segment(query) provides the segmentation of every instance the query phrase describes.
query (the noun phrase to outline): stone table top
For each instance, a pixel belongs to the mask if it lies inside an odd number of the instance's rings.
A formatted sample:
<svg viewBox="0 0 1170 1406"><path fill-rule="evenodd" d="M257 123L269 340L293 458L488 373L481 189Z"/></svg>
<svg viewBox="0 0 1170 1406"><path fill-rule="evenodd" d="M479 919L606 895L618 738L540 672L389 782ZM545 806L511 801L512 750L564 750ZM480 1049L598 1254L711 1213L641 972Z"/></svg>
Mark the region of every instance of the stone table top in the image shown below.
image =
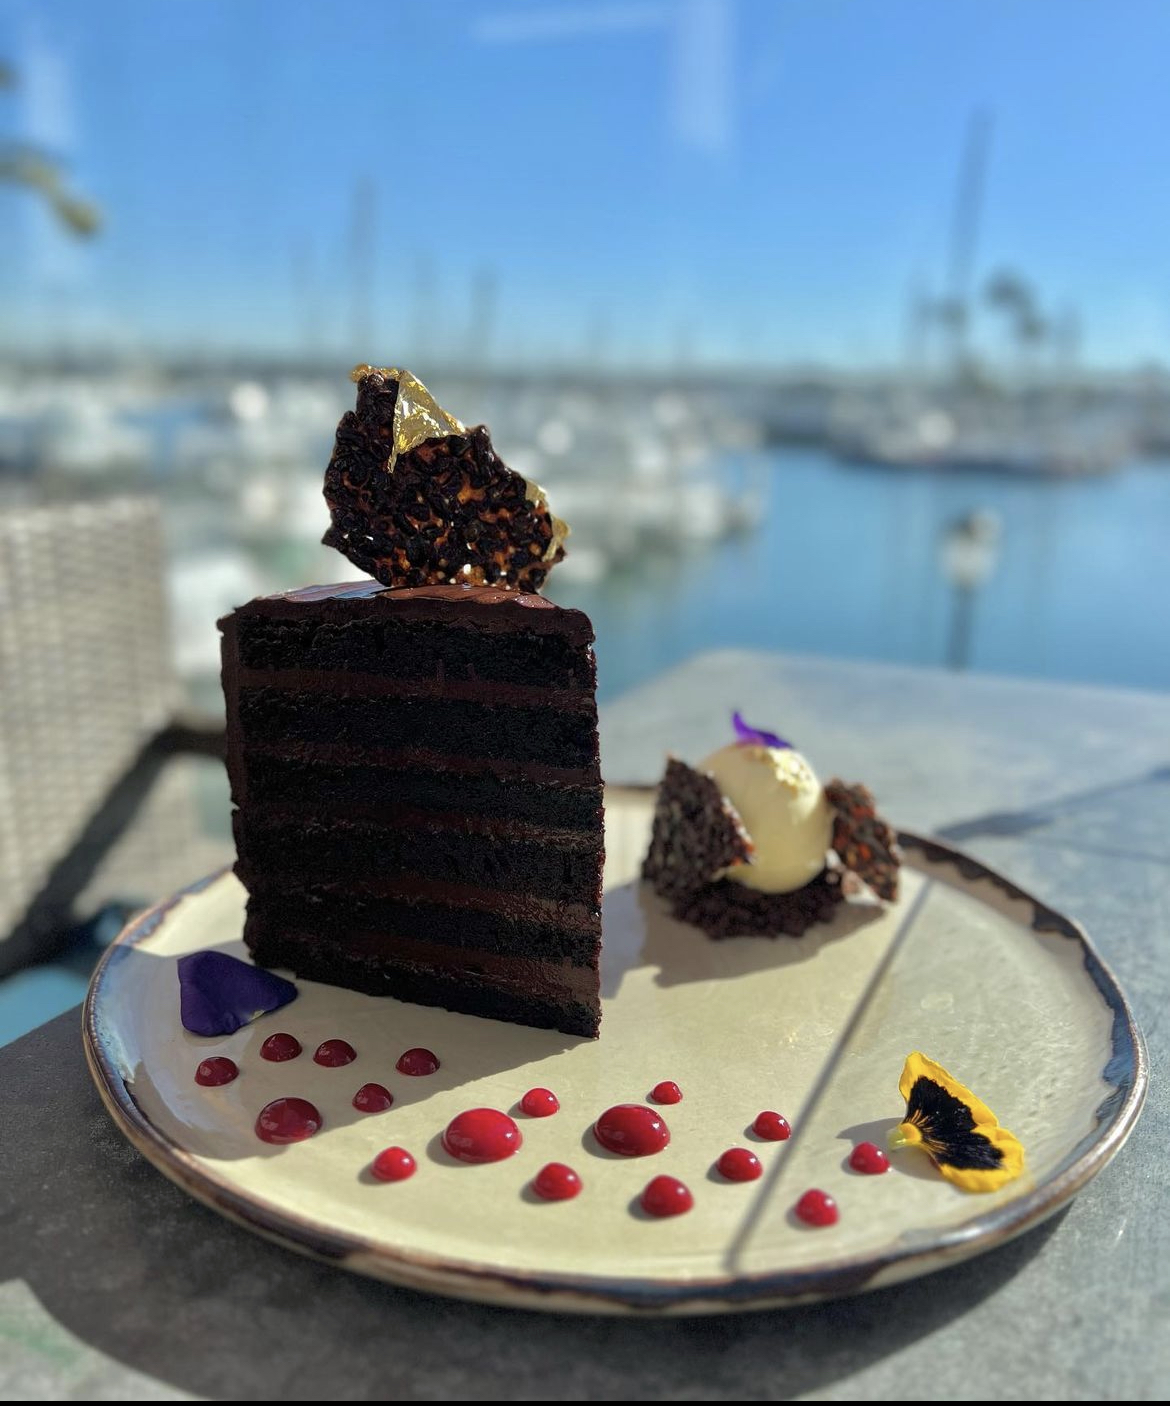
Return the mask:
<svg viewBox="0 0 1170 1406"><path fill-rule="evenodd" d="M581 1399L1164 1399L1170 1389L1170 1102L1164 1084L1170 1009L1170 697L734 651L702 655L602 710L603 760L610 780L655 781L667 748L693 761L727 740L730 709L795 740L820 770L865 779L897 824L946 836L1083 922L1129 995L1148 1041L1153 1077L1144 1115L1126 1148L1062 1213L1018 1241L960 1266L891 1288L828 1304L720 1318L647 1321L540 1316L409 1293L317 1264L248 1234L184 1195L135 1152L113 1128L84 1069L78 1011L68 1013L0 1052L0 1399Z"/></svg>

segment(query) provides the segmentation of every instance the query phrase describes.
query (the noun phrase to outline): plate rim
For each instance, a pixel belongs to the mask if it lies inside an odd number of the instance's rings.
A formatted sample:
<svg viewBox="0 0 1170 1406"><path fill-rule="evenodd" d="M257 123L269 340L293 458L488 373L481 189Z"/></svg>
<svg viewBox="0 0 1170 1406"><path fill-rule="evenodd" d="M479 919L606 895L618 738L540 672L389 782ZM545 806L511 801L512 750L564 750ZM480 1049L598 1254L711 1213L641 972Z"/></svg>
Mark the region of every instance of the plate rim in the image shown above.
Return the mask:
<svg viewBox="0 0 1170 1406"><path fill-rule="evenodd" d="M200 1202L262 1237L316 1259L407 1287L497 1305L599 1314L696 1314L778 1307L848 1294L928 1273L1003 1244L1054 1214L1108 1163L1126 1141L1141 1112L1150 1076L1145 1042L1120 984L1083 927L979 860L935 838L899 830L899 840L908 858L918 853L932 870L945 865L956 870L964 888L984 880L1012 899L1033 905L1032 931L1057 933L1079 944L1086 973L1112 1014L1111 1058L1103 1073L1112 1089L1097 1110L1097 1125L1075 1148L1068 1163L1023 1196L967 1219L920 1247L905 1246L804 1269L681 1280L514 1271L413 1251L332 1229L318 1221L256 1201L211 1170L150 1121L123 1080L101 1034L99 1009L106 982L127 953L151 936L181 901L210 887L233 871L229 864L169 896L131 920L103 954L92 975L81 1012L86 1062L104 1105L123 1135L161 1172ZM654 787L610 785L606 791L649 795Z"/></svg>

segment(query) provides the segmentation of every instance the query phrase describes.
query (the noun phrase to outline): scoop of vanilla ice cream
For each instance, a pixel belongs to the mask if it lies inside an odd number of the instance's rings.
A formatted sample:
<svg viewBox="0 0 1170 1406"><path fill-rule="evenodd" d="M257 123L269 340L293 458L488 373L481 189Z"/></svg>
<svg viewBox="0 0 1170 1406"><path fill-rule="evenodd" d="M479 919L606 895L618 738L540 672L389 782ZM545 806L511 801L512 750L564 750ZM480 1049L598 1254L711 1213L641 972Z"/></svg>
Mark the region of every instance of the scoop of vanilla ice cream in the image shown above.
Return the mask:
<svg viewBox="0 0 1170 1406"><path fill-rule="evenodd" d="M793 749L736 743L721 748L700 764L699 770L710 774L737 810L755 847L752 864L732 866L725 876L761 892L788 893L808 884L824 867L832 833L832 813L823 788L808 762Z"/></svg>

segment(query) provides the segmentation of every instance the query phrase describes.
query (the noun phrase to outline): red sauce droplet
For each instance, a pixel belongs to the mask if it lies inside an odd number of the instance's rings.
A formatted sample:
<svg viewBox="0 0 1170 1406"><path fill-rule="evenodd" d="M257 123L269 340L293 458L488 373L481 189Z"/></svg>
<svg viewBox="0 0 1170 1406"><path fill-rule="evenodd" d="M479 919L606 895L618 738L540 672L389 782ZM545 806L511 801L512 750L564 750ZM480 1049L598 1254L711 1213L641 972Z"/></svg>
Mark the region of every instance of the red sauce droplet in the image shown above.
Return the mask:
<svg viewBox="0 0 1170 1406"><path fill-rule="evenodd" d="M449 1123L442 1136L443 1146L450 1155L464 1162L478 1164L500 1161L512 1155L521 1147L523 1139L517 1124L507 1115L497 1110L485 1108L477 1108L460 1113Z"/></svg>
<svg viewBox="0 0 1170 1406"><path fill-rule="evenodd" d="M329 1039L319 1045L313 1056L315 1062L326 1067L339 1067L351 1063L356 1057L356 1051L348 1042L342 1039Z"/></svg>
<svg viewBox="0 0 1170 1406"><path fill-rule="evenodd" d="M306 1100L294 1097L276 1099L265 1106L259 1114L255 1129L259 1138L266 1142L279 1145L303 1141L317 1132L322 1125L322 1118L315 1106Z"/></svg>
<svg viewBox="0 0 1170 1406"><path fill-rule="evenodd" d="M553 1162L548 1164L537 1174L532 1183L532 1188L536 1195L546 1200L553 1201L572 1199L582 1190L582 1183L578 1174L566 1164Z"/></svg>
<svg viewBox="0 0 1170 1406"><path fill-rule="evenodd" d="M754 1132L763 1139L771 1141L780 1141L787 1140L791 1134L791 1129L787 1120L781 1115L772 1111L764 1111L758 1114L752 1125Z"/></svg>
<svg viewBox="0 0 1170 1406"><path fill-rule="evenodd" d="M411 1153L400 1147L394 1146L385 1149L378 1154L371 1165L371 1173L378 1180L388 1182L402 1181L410 1177L416 1171L416 1162Z"/></svg>
<svg viewBox="0 0 1170 1406"><path fill-rule="evenodd" d="M670 1133L661 1115L645 1105L623 1104L609 1108L599 1117L593 1129L597 1141L608 1150L626 1156L645 1156L659 1152L670 1143Z"/></svg>
<svg viewBox="0 0 1170 1406"><path fill-rule="evenodd" d="M884 1173L890 1169L890 1160L884 1151L871 1142L862 1142L854 1148L849 1159L849 1164L854 1170L864 1174L875 1175Z"/></svg>
<svg viewBox="0 0 1170 1406"><path fill-rule="evenodd" d="M806 1224L819 1227L831 1226L837 1222L839 1217L838 1207L833 1197L818 1189L810 1189L801 1196L794 1209L796 1216Z"/></svg>
<svg viewBox="0 0 1170 1406"><path fill-rule="evenodd" d="M531 1117L538 1118L550 1116L558 1111L560 1107L559 1101L553 1092L545 1088L537 1088L529 1089L520 1102L521 1111Z"/></svg>
<svg viewBox="0 0 1170 1406"><path fill-rule="evenodd" d="M666 1175L660 1175L651 1180L642 1193L640 1200L641 1207L647 1214L658 1217L667 1217L681 1214L690 1210L694 1203L692 1194L685 1184L673 1177Z"/></svg>
<svg viewBox="0 0 1170 1406"><path fill-rule="evenodd" d="M717 1169L728 1180L739 1182L751 1181L760 1178L763 1169L758 1157L747 1148L733 1147L724 1152L717 1161Z"/></svg>
<svg viewBox="0 0 1170 1406"><path fill-rule="evenodd" d="M294 1059L302 1053L302 1047L299 1041L292 1035L286 1032L278 1032L268 1037L263 1043L260 1049L260 1057L268 1061L282 1062Z"/></svg>
<svg viewBox="0 0 1170 1406"><path fill-rule="evenodd" d="M440 1062L433 1052L425 1048L415 1047L404 1052L397 1061L396 1068L400 1073L410 1076L425 1076L435 1073L440 1066Z"/></svg>
<svg viewBox="0 0 1170 1406"><path fill-rule="evenodd" d="M652 1091L651 1097L656 1103L671 1105L679 1103L682 1099L682 1092L677 1083L670 1081L664 1081L657 1084Z"/></svg>
<svg viewBox="0 0 1170 1406"><path fill-rule="evenodd" d="M384 1112L393 1105L393 1094L383 1086L377 1083L368 1083L361 1086L355 1094L352 1101L353 1107L361 1112L372 1113Z"/></svg>
<svg viewBox="0 0 1170 1406"><path fill-rule="evenodd" d="M198 1085L210 1087L221 1086L231 1082L238 1076L239 1070L234 1061L227 1057L215 1056L202 1060L197 1067L194 1080Z"/></svg>

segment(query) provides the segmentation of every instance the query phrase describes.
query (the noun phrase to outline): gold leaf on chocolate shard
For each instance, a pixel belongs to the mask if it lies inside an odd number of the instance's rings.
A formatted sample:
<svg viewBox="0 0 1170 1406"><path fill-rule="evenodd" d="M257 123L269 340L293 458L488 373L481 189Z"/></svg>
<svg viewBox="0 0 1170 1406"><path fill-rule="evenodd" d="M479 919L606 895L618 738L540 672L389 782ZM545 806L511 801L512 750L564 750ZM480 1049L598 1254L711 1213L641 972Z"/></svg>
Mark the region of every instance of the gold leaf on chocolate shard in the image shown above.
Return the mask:
<svg viewBox="0 0 1170 1406"><path fill-rule="evenodd" d="M551 513L545 492L508 467L495 452L485 426L468 429L439 405L424 385L404 369L360 366L350 374L358 386L356 407L338 425L334 450L325 475L325 492L332 523L323 540L388 587L457 583L539 591L551 567L563 558L567 527Z"/></svg>
<svg viewBox="0 0 1170 1406"><path fill-rule="evenodd" d="M428 440L467 432L463 424L440 406L426 387L409 371L396 368L375 368L365 364L354 367L349 378L359 385L368 377L375 374L397 384L398 390L394 408L390 458L387 464L387 471L393 471L394 463L398 456L408 452Z"/></svg>

